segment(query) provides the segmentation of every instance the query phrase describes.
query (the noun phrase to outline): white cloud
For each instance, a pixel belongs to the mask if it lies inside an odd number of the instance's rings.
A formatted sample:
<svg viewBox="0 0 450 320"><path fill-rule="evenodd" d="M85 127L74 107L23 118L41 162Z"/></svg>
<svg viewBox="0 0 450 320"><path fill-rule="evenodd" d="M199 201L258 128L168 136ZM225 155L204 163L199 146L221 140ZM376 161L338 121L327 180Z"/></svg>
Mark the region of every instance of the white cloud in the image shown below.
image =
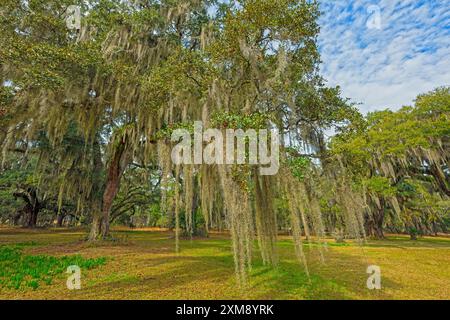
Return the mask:
<svg viewBox="0 0 450 320"><path fill-rule="evenodd" d="M362 103L360 110L364 112L388 108L396 109L404 105L411 104L417 95L431 90L439 86L450 84L450 1L382 0L378 1L362 0L348 1L323 1L322 8L323 15L320 21L322 30L319 42L323 62L322 71L330 85L340 85L345 96ZM368 8L374 5L379 5L381 16L381 29L369 29L366 24L371 17Z"/></svg>

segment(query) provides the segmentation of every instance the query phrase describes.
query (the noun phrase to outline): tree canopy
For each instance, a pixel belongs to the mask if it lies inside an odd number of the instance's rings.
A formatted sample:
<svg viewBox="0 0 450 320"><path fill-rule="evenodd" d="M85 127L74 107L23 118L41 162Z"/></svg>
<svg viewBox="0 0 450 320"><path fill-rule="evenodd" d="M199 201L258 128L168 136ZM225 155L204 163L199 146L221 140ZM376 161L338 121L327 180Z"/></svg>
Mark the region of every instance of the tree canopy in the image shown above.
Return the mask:
<svg viewBox="0 0 450 320"><path fill-rule="evenodd" d="M339 87L328 87L319 70L320 58L317 46L319 6L316 1L296 0L249 0L226 3L215 1L118 1L82 1L4 0L0 7L1 33L0 63L1 73L0 118L2 149L2 185L8 185L4 192L15 192L14 179L27 187L27 207L22 212L29 226L35 226L44 203L53 203L51 212L72 214L74 223L90 225L89 240L109 239L109 223L132 223L133 217L147 215L146 223L153 221L175 230L177 251L179 236L191 237L213 228L230 230L238 280L244 281L252 260L253 241L255 237L264 262L274 266L277 262L275 244L280 226L287 226L294 238L299 260L306 264L302 249L302 236L321 242L327 233L363 240L367 234L382 236L386 213L393 211L389 227L435 233L442 229L448 216L449 178L449 88L444 88L419 96L414 107L404 107L398 112L384 111L362 116L348 99L342 98ZM260 176L257 165L228 164L224 165L176 165L172 163L170 133L177 128L191 128L195 121L202 121L204 126L224 130L228 128L278 129L281 136L281 168L276 176ZM64 17L68 6L78 4L83 12L80 30L68 30ZM324 133L331 129L338 133L329 143ZM22 176L26 167L30 170L31 180Z"/></svg>

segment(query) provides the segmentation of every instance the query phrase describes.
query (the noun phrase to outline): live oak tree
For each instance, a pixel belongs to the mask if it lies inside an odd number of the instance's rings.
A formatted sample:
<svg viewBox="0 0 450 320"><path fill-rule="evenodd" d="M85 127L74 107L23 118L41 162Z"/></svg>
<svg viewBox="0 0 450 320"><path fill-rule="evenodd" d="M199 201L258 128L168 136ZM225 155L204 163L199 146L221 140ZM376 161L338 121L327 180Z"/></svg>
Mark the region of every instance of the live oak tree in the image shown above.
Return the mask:
<svg viewBox="0 0 450 320"><path fill-rule="evenodd" d="M148 2L123 4L119 1L95 1L83 7L88 14L83 20L83 30L68 31L63 17L69 2L27 1L10 1L2 5L2 21L6 28L3 41L5 45L2 49L2 64L4 87L12 88L15 106L11 113L12 120L4 145L4 151L16 144L18 137L27 136L31 141L39 131L44 131L52 146L57 149L69 127L76 127L85 144L81 159L79 154L60 154L61 160L68 165L57 174L61 184L61 196L77 197L82 205L88 205L92 211L93 220L90 238L107 237L109 229L109 215L113 200L118 191L121 176L132 156L132 148L141 148L140 138L147 129L145 125L151 125L151 119L142 116L140 121L147 121L141 127L135 121L138 116L150 111L142 106L139 87L145 74L160 61L165 59L171 50L182 42L178 35L187 5L177 6ZM67 170L75 165L87 173L82 181L69 179ZM151 132L145 132L150 140Z"/></svg>
<svg viewBox="0 0 450 320"><path fill-rule="evenodd" d="M340 208L347 233L359 238L364 237L362 216L364 208L363 199L349 185L351 174L330 157L324 133L330 129L349 134L362 120L355 107L340 97L340 88L328 88L319 72L320 56L317 47L319 7L317 1L295 0L249 0L226 3L211 1L80 1L6 0L1 4L0 13L2 27L0 57L2 88L1 102L3 153L13 152L23 140L25 149L39 150L39 179L49 181L58 195L59 208L66 198L74 201L78 212L88 212L91 221L90 240L108 239L110 221L127 206L128 200L139 202L131 186L120 188L122 180L136 164L160 174L161 211L174 220L177 250L182 220L186 236L194 236L196 214L201 211L206 230L211 226L225 225L232 235L236 274L240 282L245 282L252 260L254 235L265 264L277 264L276 242L278 229L276 204L281 198L289 218L298 258L306 265L302 244L302 236L322 242L327 229L322 217L322 199L328 190L335 190L333 200ZM258 166L232 164L228 165L176 165L172 163L170 134L177 128L191 128L195 120L201 120L206 128L213 126L222 131L230 128L277 129L281 135L281 168L277 176L260 176ZM64 17L68 5L80 4L83 14L80 30L68 30Z"/></svg>
<svg viewBox="0 0 450 320"><path fill-rule="evenodd" d="M364 125L359 125L359 130L348 130L332 139L331 149L336 158L343 163L350 175L353 182L359 185L366 198L366 225L368 234L380 238L384 237L383 231L385 218L389 217L391 228L400 222L402 231L409 231L413 238L419 232L426 234L434 233L438 230L445 230L445 219L449 214L449 194L450 176L449 172L450 94L448 87L443 87L426 94L418 96L414 107L404 107L396 112L386 110L369 114Z"/></svg>

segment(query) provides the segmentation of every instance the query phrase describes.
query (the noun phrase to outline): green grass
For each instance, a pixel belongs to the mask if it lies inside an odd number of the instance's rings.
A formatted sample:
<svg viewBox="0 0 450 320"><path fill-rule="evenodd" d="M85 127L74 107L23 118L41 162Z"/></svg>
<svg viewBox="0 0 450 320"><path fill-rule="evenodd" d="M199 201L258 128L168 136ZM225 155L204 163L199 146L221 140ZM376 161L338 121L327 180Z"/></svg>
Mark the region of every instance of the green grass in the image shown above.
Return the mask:
<svg viewBox="0 0 450 320"><path fill-rule="evenodd" d="M24 247L36 245L33 241L30 243L19 243L13 246L0 246L0 286L4 288L18 290L27 287L34 290L43 284L51 285L54 278L65 272L68 266L76 265L83 269L89 270L105 263L106 258L86 259L79 255L57 257L46 255L26 255L22 252Z"/></svg>
<svg viewBox="0 0 450 320"><path fill-rule="evenodd" d="M176 254L173 233L169 232L115 228L112 234L118 241L90 244L79 240L85 238L87 230L82 229L34 230L0 227L0 243L9 248L20 248L21 258L40 256L56 258L83 256L83 260L107 258L107 263L87 271L81 262L70 262L82 266L81 290L67 290L66 283L65 264L47 286L44 280L34 279L27 275L19 290L0 286L0 299L264 299L450 299L450 237L425 237L413 242L406 236L389 236L386 240L378 241L370 240L362 246L350 241L337 244L331 239L327 240L328 245L322 251L325 260L322 264L319 252L320 246L313 242L303 244L310 275L309 279L303 266L297 261L293 244L289 236L281 236L277 248L280 263L275 269L262 265L256 242L252 268L247 286L239 287L236 282L231 242L227 234L213 234L207 238L180 241L180 252ZM366 286L368 275L366 271L369 265L381 266L382 290L368 290ZM8 250L9 260L17 260L17 251ZM39 283L39 288L33 289L33 279ZM10 270L9 277L20 273L15 270ZM45 279L44 272L40 279ZM18 271L23 267L15 267Z"/></svg>

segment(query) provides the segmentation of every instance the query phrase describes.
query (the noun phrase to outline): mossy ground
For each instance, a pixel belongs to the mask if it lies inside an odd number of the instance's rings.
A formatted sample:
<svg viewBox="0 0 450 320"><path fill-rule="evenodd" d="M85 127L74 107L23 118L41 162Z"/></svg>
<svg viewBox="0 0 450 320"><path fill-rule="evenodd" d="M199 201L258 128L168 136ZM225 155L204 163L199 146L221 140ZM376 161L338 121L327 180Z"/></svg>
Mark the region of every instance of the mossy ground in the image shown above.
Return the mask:
<svg viewBox="0 0 450 320"><path fill-rule="evenodd" d="M30 230L15 228L0 228L0 245L32 244L21 247L24 255L53 256L57 257L79 255L86 259L106 257L106 262L91 269L82 269L82 289L71 291L66 288L67 273L56 275L50 283L43 283L36 289L25 286L18 289L0 286L0 299L450 299L450 238L423 238L413 242L403 236L392 236L383 241L370 241L364 247L351 243L335 244L330 240L323 265L315 245L305 245L311 277L307 277L302 266L296 261L292 242L285 236L279 243L280 265L275 269L264 267L256 257L248 286L241 288L235 284L234 265L228 236L223 234L212 234L209 239L180 240L181 253L175 254L173 234L168 231L115 229L113 234L118 241L101 243L93 245L83 241L87 230L74 229ZM368 275L366 271L368 264L381 266L382 280L382 290L369 291L366 286Z"/></svg>

